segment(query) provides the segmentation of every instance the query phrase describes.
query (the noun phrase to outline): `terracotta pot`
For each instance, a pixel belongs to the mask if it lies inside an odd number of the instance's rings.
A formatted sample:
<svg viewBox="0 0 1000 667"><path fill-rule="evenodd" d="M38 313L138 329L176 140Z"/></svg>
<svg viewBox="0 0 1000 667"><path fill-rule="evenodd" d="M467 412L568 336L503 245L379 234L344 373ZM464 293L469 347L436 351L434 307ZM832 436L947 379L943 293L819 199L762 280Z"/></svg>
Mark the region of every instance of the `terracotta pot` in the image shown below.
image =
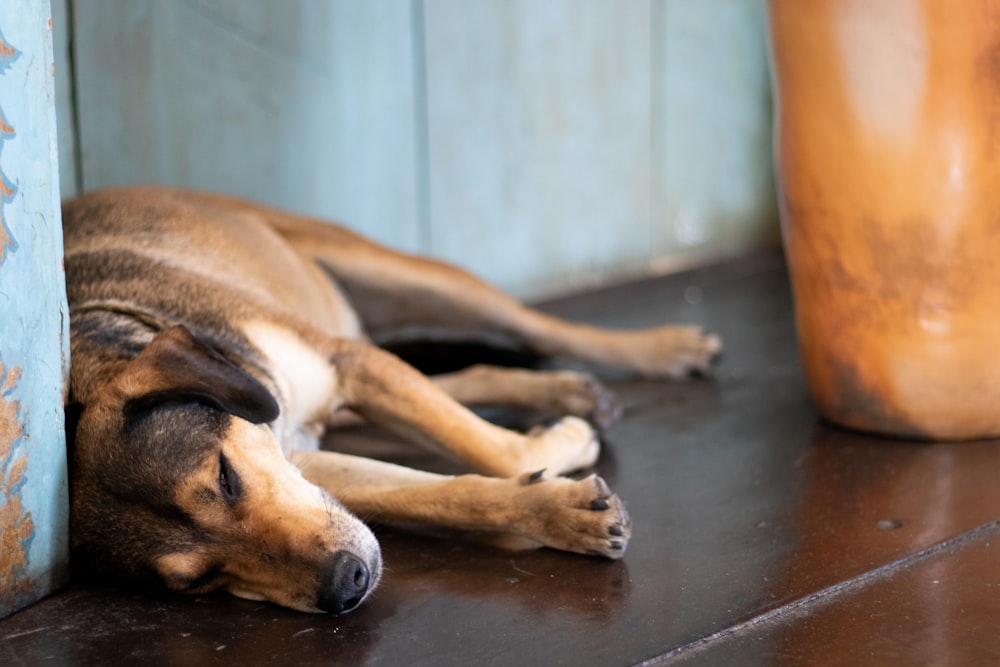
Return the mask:
<svg viewBox="0 0 1000 667"><path fill-rule="evenodd" d="M848 427L902 436L935 439L962 439L1000 435L1000 3L976 0L773 0L769 4L776 119L776 155L783 232L793 285L799 338L810 389L824 417Z"/></svg>

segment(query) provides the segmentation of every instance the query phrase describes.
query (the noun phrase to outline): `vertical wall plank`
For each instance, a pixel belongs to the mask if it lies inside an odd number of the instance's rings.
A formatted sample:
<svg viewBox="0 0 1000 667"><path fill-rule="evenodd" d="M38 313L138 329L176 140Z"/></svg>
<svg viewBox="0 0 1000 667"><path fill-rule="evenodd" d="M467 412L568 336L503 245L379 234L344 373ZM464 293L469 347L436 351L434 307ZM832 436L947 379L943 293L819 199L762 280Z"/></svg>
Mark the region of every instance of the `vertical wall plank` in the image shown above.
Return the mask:
<svg viewBox="0 0 1000 667"><path fill-rule="evenodd" d="M158 182L230 192L303 213L349 220L357 229L402 248L415 249L419 238L416 217L411 5L395 0L291 0L287 2L104 0L75 3L76 44L84 184L86 189L115 184Z"/></svg>
<svg viewBox="0 0 1000 667"><path fill-rule="evenodd" d="M646 262L649 241L650 39L649 2L551 0L543 3L527 0L425 0L425 17L432 253L464 265L523 295L563 290Z"/></svg>
<svg viewBox="0 0 1000 667"><path fill-rule="evenodd" d="M62 244L55 118L51 24L48 0L22 0L15 10L0 14L0 617L50 592L65 579L68 571L68 509L63 403L67 377L68 325L64 280L61 268Z"/></svg>
<svg viewBox="0 0 1000 667"><path fill-rule="evenodd" d="M679 263L716 256L778 240L771 154L771 115L765 35L766 4L761 0L654 0L653 123L652 253L654 264L666 269Z"/></svg>
<svg viewBox="0 0 1000 667"><path fill-rule="evenodd" d="M51 0L51 5L53 24L53 53L55 72L55 94L58 143L58 156L60 180L60 194L63 199L71 197L78 193L77 150L74 122L72 83L73 74L70 56L70 39L72 27L70 21L69 0Z"/></svg>
<svg viewBox="0 0 1000 667"><path fill-rule="evenodd" d="M578 288L600 281L635 276L778 241L770 156L770 113L762 0L475 0L175 0L91 0L73 3L84 188L149 181L227 191L314 215L339 218L384 243L457 262L525 298Z"/></svg>

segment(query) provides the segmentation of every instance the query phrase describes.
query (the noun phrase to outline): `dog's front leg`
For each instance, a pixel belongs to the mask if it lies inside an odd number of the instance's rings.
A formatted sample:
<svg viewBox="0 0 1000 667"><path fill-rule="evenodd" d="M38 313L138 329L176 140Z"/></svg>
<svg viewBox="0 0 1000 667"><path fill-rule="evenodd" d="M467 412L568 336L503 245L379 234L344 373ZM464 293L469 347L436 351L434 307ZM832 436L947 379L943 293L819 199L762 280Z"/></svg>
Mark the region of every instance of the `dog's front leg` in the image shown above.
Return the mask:
<svg viewBox="0 0 1000 667"><path fill-rule="evenodd" d="M336 340L330 358L336 374L338 393L343 405L370 421L457 458L479 473L503 477L545 469L553 475L588 467L596 461L600 446L593 430L583 419L566 416L551 427L524 435L487 422L460 404L419 372L393 355L362 341Z"/></svg>
<svg viewBox="0 0 1000 667"><path fill-rule="evenodd" d="M293 453L292 460L301 470L305 478L323 488L354 513L368 520L387 523L415 523L463 530L515 534L545 546L572 552L618 558L624 554L631 532L631 523L624 506L600 477L592 475L580 481L545 475L543 470L503 479L472 474L455 476L437 475L375 460L325 451Z"/></svg>

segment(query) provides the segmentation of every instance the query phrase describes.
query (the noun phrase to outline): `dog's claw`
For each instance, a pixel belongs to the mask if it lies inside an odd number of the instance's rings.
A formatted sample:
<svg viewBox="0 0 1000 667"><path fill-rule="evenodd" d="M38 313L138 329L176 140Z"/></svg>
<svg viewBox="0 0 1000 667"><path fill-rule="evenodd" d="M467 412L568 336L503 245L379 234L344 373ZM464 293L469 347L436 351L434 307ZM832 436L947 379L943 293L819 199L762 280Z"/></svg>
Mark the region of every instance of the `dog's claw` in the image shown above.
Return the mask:
<svg viewBox="0 0 1000 667"><path fill-rule="evenodd" d="M543 468L533 473L527 473L522 476L522 484L527 485L534 484L542 480L547 469Z"/></svg>
<svg viewBox="0 0 1000 667"><path fill-rule="evenodd" d="M603 511L609 509L610 505L606 499L595 499L590 502L590 509L596 511Z"/></svg>

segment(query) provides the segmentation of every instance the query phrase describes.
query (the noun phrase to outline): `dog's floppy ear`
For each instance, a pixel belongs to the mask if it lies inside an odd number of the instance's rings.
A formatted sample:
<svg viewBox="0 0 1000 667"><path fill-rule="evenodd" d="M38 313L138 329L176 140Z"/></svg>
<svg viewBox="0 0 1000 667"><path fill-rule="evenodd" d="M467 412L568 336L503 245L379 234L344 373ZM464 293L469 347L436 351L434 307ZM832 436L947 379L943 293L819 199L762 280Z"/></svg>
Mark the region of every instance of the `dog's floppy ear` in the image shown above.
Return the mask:
<svg viewBox="0 0 1000 667"><path fill-rule="evenodd" d="M226 412L256 424L270 422L279 416L279 407L273 396L260 382L213 350L198 342L184 326L177 326L160 332L141 354L128 365L116 382L118 389L124 393L124 409L126 414L164 403L195 401Z"/></svg>

